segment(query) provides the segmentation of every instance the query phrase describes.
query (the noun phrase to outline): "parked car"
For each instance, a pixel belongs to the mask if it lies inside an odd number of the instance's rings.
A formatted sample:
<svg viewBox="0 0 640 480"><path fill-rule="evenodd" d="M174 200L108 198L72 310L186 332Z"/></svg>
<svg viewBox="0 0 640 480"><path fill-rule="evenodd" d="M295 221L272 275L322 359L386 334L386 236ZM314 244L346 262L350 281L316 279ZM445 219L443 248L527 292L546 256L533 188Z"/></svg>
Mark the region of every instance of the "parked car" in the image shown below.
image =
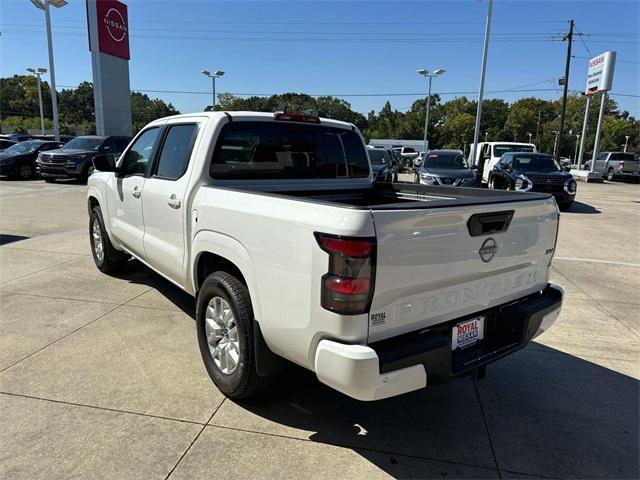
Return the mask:
<svg viewBox="0 0 640 480"><path fill-rule="evenodd" d="M368 148L369 157L374 173L374 181L385 182L398 182L398 164L394 159L391 150L382 148Z"/></svg>
<svg viewBox="0 0 640 480"><path fill-rule="evenodd" d="M479 183L476 174L477 170L469 166L461 151L457 150L431 150L427 155L425 160L422 164L416 171L416 182L425 185L446 185L466 187L478 187Z"/></svg>
<svg viewBox="0 0 640 480"><path fill-rule="evenodd" d="M562 168L553 156L545 154L518 152L505 153L494 167L489 177L489 188L494 189L543 192L552 194L561 210L569 209L574 201L577 189L577 184L573 177L568 171L568 167Z"/></svg>
<svg viewBox="0 0 640 480"><path fill-rule="evenodd" d="M405 183L375 184L361 134L352 124L297 113L201 112L155 120L141 130L116 163L111 155L98 155L88 187L89 235L95 267L106 273L125 269L128 255L133 256L196 298L196 336L207 372L222 393L234 399L252 396L274 379L284 358L314 372L322 383L360 400L375 400L395 396L466 374L482 375L487 364L519 350L552 325L560 312L563 290L547 283L560 218L551 195L423 186Z"/></svg>
<svg viewBox="0 0 640 480"><path fill-rule="evenodd" d="M14 145L18 142L11 140L3 138L0 138L0 152L1 152Z"/></svg>
<svg viewBox="0 0 640 480"><path fill-rule="evenodd" d="M11 140L17 143L22 142L28 140L32 138L32 135L28 134L17 133L14 133L10 134L5 134L0 137L4 139Z"/></svg>
<svg viewBox="0 0 640 480"><path fill-rule="evenodd" d="M535 144L512 142L479 142L475 154L475 158L472 158L473 154L473 145L469 154L469 165L477 165L479 174L480 174L482 183L488 184L489 178L489 174L500 160L503 154L509 152L537 152Z"/></svg>
<svg viewBox="0 0 640 480"><path fill-rule="evenodd" d="M595 172L603 174L607 180L612 181L623 178L628 179L640 179L640 162L633 153L617 152L600 152L597 156L595 162ZM584 163L585 170L591 170L592 161L590 160Z"/></svg>
<svg viewBox="0 0 640 480"><path fill-rule="evenodd" d="M25 179L29 179L34 177L36 173L36 159L41 152L59 148L62 144L58 142L52 142L40 140L29 140L23 142L17 143L0 153L0 175Z"/></svg>
<svg viewBox="0 0 640 480"><path fill-rule="evenodd" d="M413 160L419 155L414 148L410 147L394 147L393 150L397 152L400 156L402 160L400 167L401 168L409 169L413 170Z"/></svg>
<svg viewBox="0 0 640 480"><path fill-rule="evenodd" d="M39 156L36 164L38 172L47 181L53 181L59 178L74 178L85 181L94 171L92 160L97 154L110 154L118 157L132 138L124 136L79 136L64 144L60 149L47 152Z"/></svg>

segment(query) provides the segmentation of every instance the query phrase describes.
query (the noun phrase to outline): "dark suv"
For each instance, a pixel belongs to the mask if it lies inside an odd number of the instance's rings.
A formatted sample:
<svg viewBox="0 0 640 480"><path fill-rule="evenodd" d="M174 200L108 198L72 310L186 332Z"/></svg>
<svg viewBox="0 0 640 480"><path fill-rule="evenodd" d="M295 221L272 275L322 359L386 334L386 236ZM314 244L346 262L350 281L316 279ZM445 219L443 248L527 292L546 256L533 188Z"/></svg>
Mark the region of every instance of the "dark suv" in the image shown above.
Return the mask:
<svg viewBox="0 0 640 480"><path fill-rule="evenodd" d="M78 136L67 143L61 148L40 154L36 163L36 169L46 181L52 181L58 178L75 178L84 181L92 174L94 169L92 161L97 154L112 154L117 158L129 143L132 137L118 136Z"/></svg>

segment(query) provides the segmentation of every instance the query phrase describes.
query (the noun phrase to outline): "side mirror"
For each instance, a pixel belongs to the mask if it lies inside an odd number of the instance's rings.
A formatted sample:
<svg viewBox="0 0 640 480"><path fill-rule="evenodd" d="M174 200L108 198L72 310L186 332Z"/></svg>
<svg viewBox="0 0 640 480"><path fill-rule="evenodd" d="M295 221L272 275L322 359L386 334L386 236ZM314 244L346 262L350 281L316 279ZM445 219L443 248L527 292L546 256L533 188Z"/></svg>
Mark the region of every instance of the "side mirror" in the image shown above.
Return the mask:
<svg viewBox="0 0 640 480"><path fill-rule="evenodd" d="M110 154L100 154L93 157L92 161L95 169L99 171L106 172L116 172L116 164L114 156Z"/></svg>

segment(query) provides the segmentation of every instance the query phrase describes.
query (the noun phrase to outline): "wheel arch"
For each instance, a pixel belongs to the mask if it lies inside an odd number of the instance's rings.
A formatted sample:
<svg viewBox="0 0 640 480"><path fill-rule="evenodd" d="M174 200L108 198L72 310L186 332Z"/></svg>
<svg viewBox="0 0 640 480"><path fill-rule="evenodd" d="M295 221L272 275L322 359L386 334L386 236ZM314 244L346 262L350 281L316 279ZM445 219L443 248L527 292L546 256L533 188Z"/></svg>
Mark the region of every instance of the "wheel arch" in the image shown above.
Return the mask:
<svg viewBox="0 0 640 480"><path fill-rule="evenodd" d="M199 231L193 241L192 252L191 279L192 293L196 294L207 276L215 271L222 270L234 276L247 287L256 319L262 318L260 297L252 262L248 250L237 240L227 235L211 231Z"/></svg>

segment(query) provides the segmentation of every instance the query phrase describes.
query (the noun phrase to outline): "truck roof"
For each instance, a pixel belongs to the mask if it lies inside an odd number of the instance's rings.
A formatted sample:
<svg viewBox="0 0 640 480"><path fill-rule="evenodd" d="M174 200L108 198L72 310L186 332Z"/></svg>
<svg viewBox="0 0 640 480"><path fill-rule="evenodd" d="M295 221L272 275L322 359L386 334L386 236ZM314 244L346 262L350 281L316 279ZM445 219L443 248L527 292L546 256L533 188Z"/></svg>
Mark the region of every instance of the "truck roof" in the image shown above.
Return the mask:
<svg viewBox="0 0 640 480"><path fill-rule="evenodd" d="M218 120L231 117L232 120L253 121L263 121L274 120L275 113L265 112L243 111L218 111L214 112L194 112L175 115L158 119L149 124L160 124L169 119L182 119L207 117L213 120ZM352 130L356 128L353 124L337 120L321 117L319 117L322 125Z"/></svg>

